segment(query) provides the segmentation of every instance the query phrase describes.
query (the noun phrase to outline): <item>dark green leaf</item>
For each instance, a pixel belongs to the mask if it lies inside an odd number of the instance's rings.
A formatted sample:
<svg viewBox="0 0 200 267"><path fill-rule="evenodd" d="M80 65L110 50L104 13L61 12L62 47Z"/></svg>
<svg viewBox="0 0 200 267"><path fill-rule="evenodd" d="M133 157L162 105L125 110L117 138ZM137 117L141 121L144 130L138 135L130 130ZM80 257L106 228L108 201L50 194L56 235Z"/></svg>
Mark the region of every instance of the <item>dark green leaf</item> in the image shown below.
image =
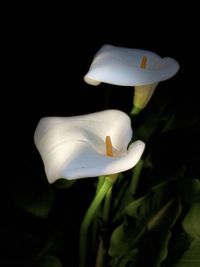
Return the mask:
<svg viewBox="0 0 200 267"><path fill-rule="evenodd" d="M129 189L131 195L134 196L136 195L134 194L136 194L139 181L142 170L144 164L144 160L141 159L134 168L133 170L133 174L131 178Z"/></svg>
<svg viewBox="0 0 200 267"><path fill-rule="evenodd" d="M54 254L59 249L61 242L61 233L57 229L53 229L46 240L45 241L43 245L40 249L39 253L37 254L36 259L38 260L42 258L46 255L50 254Z"/></svg>
<svg viewBox="0 0 200 267"><path fill-rule="evenodd" d="M197 203L193 203L190 209L184 219L182 223L182 225L186 233L190 236L195 239L199 239L200 241L200 202L195 202Z"/></svg>
<svg viewBox="0 0 200 267"><path fill-rule="evenodd" d="M173 264L172 267L199 267L200 265L200 240L194 240L191 244L191 245L188 250L185 251L185 252L180 259Z"/></svg>
<svg viewBox="0 0 200 267"><path fill-rule="evenodd" d="M63 267L63 266L59 259L54 256L48 255L46 256L41 259L36 263L36 267Z"/></svg>
<svg viewBox="0 0 200 267"><path fill-rule="evenodd" d="M170 115L172 116L168 116L165 124L162 130L162 133L165 133L175 128L175 124L176 120L175 114Z"/></svg>
<svg viewBox="0 0 200 267"><path fill-rule="evenodd" d="M173 234L168 245L168 255L166 259L161 265L163 267L167 267L171 266L174 262L178 260L189 247L191 243L191 241L188 236L185 232L181 232L175 231L177 232L173 232Z"/></svg>
<svg viewBox="0 0 200 267"><path fill-rule="evenodd" d="M114 186L113 191L113 214L112 223L114 223L117 221L119 221L126 206L128 204L132 201L135 200L130 192L129 186L129 182L125 177L121 176L118 179L117 184Z"/></svg>
<svg viewBox="0 0 200 267"><path fill-rule="evenodd" d="M148 265L154 267L160 266L160 263L167 257L168 249L168 245L171 235L171 229L177 220L181 212L181 208L179 200L171 197L174 195L171 190L174 183L165 182L151 189L147 195L130 203L125 209L124 215L125 215L124 221L120 226L116 228L112 235L110 244L109 253L111 256L118 260L118 262L127 261L130 256L130 252L136 249L139 251L135 265L129 265L132 266L138 266L143 267Z"/></svg>
<svg viewBox="0 0 200 267"><path fill-rule="evenodd" d="M149 140L160 126L160 124L163 124L163 114L167 105L166 100L162 104L160 103L161 99L159 99L157 107L156 106L154 110L152 109L148 112L143 113L144 118L143 116L142 124L140 124L138 128L135 129L134 135L136 139L140 139L146 142ZM166 119L165 117L164 120L168 120L168 115Z"/></svg>
<svg viewBox="0 0 200 267"><path fill-rule="evenodd" d="M53 185L57 187L58 188L64 188L62 189L68 188L75 184L76 182L76 180L67 180L63 178L58 180L53 184Z"/></svg>
<svg viewBox="0 0 200 267"><path fill-rule="evenodd" d="M153 134L158 126L159 121L159 117L155 116L150 119L152 120L148 120L138 128L135 131L135 139L136 137L146 142L150 139Z"/></svg>
<svg viewBox="0 0 200 267"><path fill-rule="evenodd" d="M31 183L29 184L27 183L25 187L21 189L21 190L20 194L16 196L16 204L21 208L32 215L43 218L49 217L48 216L54 200L54 193L51 186L45 181L41 180L39 183L35 185Z"/></svg>
<svg viewBox="0 0 200 267"><path fill-rule="evenodd" d="M142 197L141 198L131 202L125 209L125 214L131 217L135 218L139 220L146 220L149 216L151 214L155 213L161 209L164 204L168 201L174 196L173 193L174 181L168 182L165 181L151 188L146 196Z"/></svg>
<svg viewBox="0 0 200 267"><path fill-rule="evenodd" d="M194 203L192 202L200 201L200 181L197 179L189 179L181 181L181 184L180 184L182 196L185 201L190 204Z"/></svg>
<svg viewBox="0 0 200 267"><path fill-rule="evenodd" d="M124 222L124 223L117 228L115 230L112 235L109 250L109 254L110 256L120 258L125 257L129 254L131 250L135 249L144 236L146 232L146 229L142 227L142 229L140 226L140 229L131 228L129 223Z"/></svg>
<svg viewBox="0 0 200 267"><path fill-rule="evenodd" d="M126 256L127 257L119 258L117 257L112 260L111 265L113 267L126 267L126 266L128 267L135 266L137 260L138 254L138 249L134 249L134 250L129 252Z"/></svg>

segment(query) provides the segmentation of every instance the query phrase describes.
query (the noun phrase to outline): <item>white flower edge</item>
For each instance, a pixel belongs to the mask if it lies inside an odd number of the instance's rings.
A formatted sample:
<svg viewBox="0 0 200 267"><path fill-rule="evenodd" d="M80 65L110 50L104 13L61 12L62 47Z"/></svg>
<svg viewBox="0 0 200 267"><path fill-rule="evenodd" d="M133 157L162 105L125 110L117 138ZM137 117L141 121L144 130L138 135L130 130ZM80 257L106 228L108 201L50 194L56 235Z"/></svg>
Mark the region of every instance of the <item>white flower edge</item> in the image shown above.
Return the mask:
<svg viewBox="0 0 200 267"><path fill-rule="evenodd" d="M34 136L35 144L42 158L49 183L53 183L60 178L64 178L71 180L80 178L93 177L118 173L132 168L136 165L143 153L145 145L142 141L137 141L131 144L127 151L127 147L132 137L132 132L130 119L126 114L121 111L115 110L107 110L86 115L70 117L49 117L41 119L36 129ZM106 156L105 143L105 137L109 135L111 137L114 155L113 157Z"/></svg>
<svg viewBox="0 0 200 267"><path fill-rule="evenodd" d="M162 58L155 53L146 50L126 48L109 45L104 45L97 53L94 57L93 61L90 67L88 73L84 77L85 82L92 85L97 85L102 82L110 84L125 86L137 86L157 83L168 79L175 75L179 69L179 64L175 59L167 57ZM143 56L147 56L147 64L146 68L141 68L140 66Z"/></svg>
<svg viewBox="0 0 200 267"><path fill-rule="evenodd" d="M60 176L65 178L68 179L73 179L89 177L94 177L104 175L108 176L114 174L126 171L134 167L137 163L141 157L143 153L145 145L142 141L135 141L135 142L131 144L126 154L120 156L114 157L110 157L102 155L93 154L90 152L85 150L84 152L85 156L84 155L85 159L82 165L82 166L76 169L74 168L71 169L64 166L60 173ZM87 163L90 162L89 166ZM83 164L86 163L85 165Z"/></svg>

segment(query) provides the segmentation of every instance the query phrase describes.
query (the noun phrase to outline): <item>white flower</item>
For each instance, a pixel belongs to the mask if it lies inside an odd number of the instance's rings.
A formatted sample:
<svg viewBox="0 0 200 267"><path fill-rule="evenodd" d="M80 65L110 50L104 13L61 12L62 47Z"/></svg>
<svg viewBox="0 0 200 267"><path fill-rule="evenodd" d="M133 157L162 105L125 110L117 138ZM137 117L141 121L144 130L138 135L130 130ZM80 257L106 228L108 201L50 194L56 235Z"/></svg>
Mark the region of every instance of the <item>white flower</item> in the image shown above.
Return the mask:
<svg viewBox="0 0 200 267"><path fill-rule="evenodd" d="M104 45L97 53L94 58L89 70L87 74L85 75L84 80L88 83L92 85L97 85L102 82L110 84L126 86L135 86L135 94L134 105L141 109L146 105L153 93L158 83L168 79L175 75L179 68L178 62L172 58L166 57L162 58L155 53L149 51L138 49L125 48L108 45Z"/></svg>
<svg viewBox="0 0 200 267"><path fill-rule="evenodd" d="M71 117L47 117L40 120L35 132L34 139L36 146L39 151L44 163L46 174L49 182L52 183L60 178L65 178L70 180L78 178L91 177L114 174L130 169L136 165L142 155L145 145L142 141L137 141L131 144L127 151L127 147L132 137L131 123L129 117L123 112L116 110L109 110L91 114Z"/></svg>

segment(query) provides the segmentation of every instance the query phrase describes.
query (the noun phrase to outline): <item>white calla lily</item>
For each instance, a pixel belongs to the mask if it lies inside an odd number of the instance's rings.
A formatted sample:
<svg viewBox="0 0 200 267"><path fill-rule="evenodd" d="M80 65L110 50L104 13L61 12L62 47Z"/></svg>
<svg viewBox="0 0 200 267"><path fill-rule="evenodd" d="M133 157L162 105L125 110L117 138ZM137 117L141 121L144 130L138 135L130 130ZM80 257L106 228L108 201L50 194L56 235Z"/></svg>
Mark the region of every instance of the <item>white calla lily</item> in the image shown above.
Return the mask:
<svg viewBox="0 0 200 267"><path fill-rule="evenodd" d="M123 112L116 110L108 110L91 114L71 117L48 117L41 119L36 129L34 136L35 145L39 151L44 163L46 174L49 182L52 183L60 178L65 178L70 180L80 178L115 174L130 169L136 165L142 155L145 145L142 141L137 141L131 144L127 151L127 147L132 137L131 123L129 117ZM111 148L113 156L109 155L109 151L106 152L106 144L105 146L106 135L112 142L112 148Z"/></svg>
<svg viewBox="0 0 200 267"><path fill-rule="evenodd" d="M168 79L175 75L179 68L178 62L172 58L167 57L163 58L155 53L141 49L137 49L125 48L109 45L104 45L97 53L95 56L88 72L84 77L84 80L89 84L93 85L97 85L102 82L110 84L125 86L135 86L135 90L134 105L140 109L144 108L152 95L158 83Z"/></svg>

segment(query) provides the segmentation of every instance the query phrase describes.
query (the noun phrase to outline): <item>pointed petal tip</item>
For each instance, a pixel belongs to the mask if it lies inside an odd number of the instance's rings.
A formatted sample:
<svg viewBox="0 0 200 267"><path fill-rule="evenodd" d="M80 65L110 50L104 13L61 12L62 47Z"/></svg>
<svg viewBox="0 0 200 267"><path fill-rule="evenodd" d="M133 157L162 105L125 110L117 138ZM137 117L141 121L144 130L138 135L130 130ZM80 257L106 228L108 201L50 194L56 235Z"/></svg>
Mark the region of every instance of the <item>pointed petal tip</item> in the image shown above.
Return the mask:
<svg viewBox="0 0 200 267"><path fill-rule="evenodd" d="M100 82L96 80L94 80L90 78L86 75L84 77L84 81L89 84L94 86L98 86L101 82Z"/></svg>

